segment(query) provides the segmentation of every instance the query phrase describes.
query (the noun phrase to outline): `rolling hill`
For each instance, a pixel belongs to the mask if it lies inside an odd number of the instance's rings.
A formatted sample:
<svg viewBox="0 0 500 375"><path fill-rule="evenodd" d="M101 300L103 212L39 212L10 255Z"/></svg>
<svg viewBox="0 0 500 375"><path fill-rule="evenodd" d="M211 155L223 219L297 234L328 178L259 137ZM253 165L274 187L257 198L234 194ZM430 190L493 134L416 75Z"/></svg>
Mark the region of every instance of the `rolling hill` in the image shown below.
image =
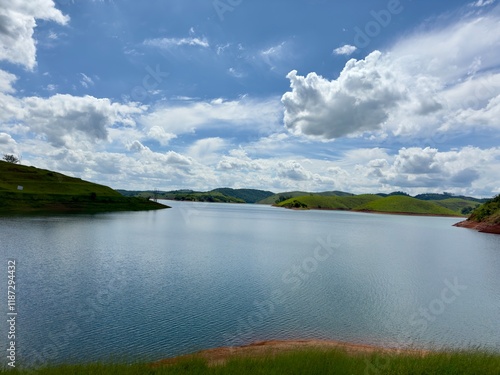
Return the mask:
<svg viewBox="0 0 500 375"><path fill-rule="evenodd" d="M446 207L435 202L422 201L408 196L400 195L395 195L384 197L377 195L365 194L363 195L338 197L336 196L326 196L308 195L293 198L277 203L276 206L295 209L321 209L344 210L389 213L398 213L424 215L458 216L461 214L457 211ZM447 202L445 205L460 207L465 203L462 202Z"/></svg>
<svg viewBox="0 0 500 375"><path fill-rule="evenodd" d="M284 192L275 194L268 197L255 203L262 204L268 204L272 205L277 203L282 202L291 198L300 197L309 195L310 196L326 196L324 197L333 196L353 196L355 195L350 193L339 191L331 191L314 193L301 191L293 191L289 192Z"/></svg>
<svg viewBox="0 0 500 375"><path fill-rule="evenodd" d="M145 199L125 197L109 187L89 182L52 171L0 161L0 215L35 213L87 213L117 211L127 211L150 210L166 208L168 207Z"/></svg>
<svg viewBox="0 0 500 375"><path fill-rule="evenodd" d="M399 213L423 215L433 215L454 216L458 216L457 212L442 206L434 202L424 201L414 198L406 196L390 196L381 199L369 202L355 208L356 211L365 211L391 213Z"/></svg>
<svg viewBox="0 0 500 375"><path fill-rule="evenodd" d="M301 196L283 201L276 204L277 206L286 208L319 209L344 210L351 210L359 206L375 200L382 199L382 197L375 195L365 194L367 195L349 196L345 196L341 197L337 196L327 196L311 195Z"/></svg>
<svg viewBox="0 0 500 375"><path fill-rule="evenodd" d="M488 201L474 210L468 219L454 225L467 228L475 229L481 232L497 234L500 234L500 194L494 198Z"/></svg>

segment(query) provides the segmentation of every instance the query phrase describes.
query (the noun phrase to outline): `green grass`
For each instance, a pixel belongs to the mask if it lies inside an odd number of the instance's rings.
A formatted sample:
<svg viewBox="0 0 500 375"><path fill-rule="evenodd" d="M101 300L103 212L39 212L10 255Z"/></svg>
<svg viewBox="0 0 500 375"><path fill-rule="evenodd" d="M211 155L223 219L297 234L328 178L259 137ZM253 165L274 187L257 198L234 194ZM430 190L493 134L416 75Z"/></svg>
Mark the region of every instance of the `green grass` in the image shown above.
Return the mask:
<svg viewBox="0 0 500 375"><path fill-rule="evenodd" d="M385 354L381 353L361 354L350 354L341 349L328 350L314 349L306 349L277 355L273 357L243 358L232 358L222 365L208 366L206 361L196 357L181 360L173 365L154 367L149 364L96 364L51 366L39 369L35 372L27 370L0 370L0 374L16 375L31 374L35 373L39 375L85 375L89 374L104 375L140 375L144 374L155 375L194 375L201 374L224 375L228 374L249 375L269 374L278 375L284 374L291 375L313 374L324 375L335 374L346 375L350 374L425 375L437 374L442 375L465 375L469 374L496 375L500 374L500 355L480 352L467 352L435 353L422 356L407 354Z"/></svg>
<svg viewBox="0 0 500 375"><path fill-rule="evenodd" d="M493 224L500 224L500 194L494 198L490 200L473 211L469 219L469 220L479 222L485 222Z"/></svg>
<svg viewBox="0 0 500 375"><path fill-rule="evenodd" d="M163 205L143 199L125 197L116 191L106 186L92 183L51 171L0 161L0 215L66 213L92 213L116 211L134 211L159 209L168 207ZM18 190L18 186L22 186L24 190Z"/></svg>
<svg viewBox="0 0 500 375"><path fill-rule="evenodd" d="M322 196L326 197L337 196L341 197L346 196L353 196L354 194L344 192L340 191L329 191L325 192L313 193L301 191L293 191L289 192L284 192L273 195L261 200L256 203L261 204L268 204L273 205L288 199L293 198L305 196Z"/></svg>
<svg viewBox="0 0 500 375"><path fill-rule="evenodd" d="M386 212L387 213L406 213L411 214L434 215L457 216L457 212L439 205L433 202L420 200L406 196L391 196L370 202L355 208L356 210L361 211Z"/></svg>
<svg viewBox="0 0 500 375"><path fill-rule="evenodd" d="M432 202L449 209L459 214L470 214L473 210L481 205L481 204L475 201L467 200L459 198L448 198L450 199L438 200L433 200Z"/></svg>
<svg viewBox="0 0 500 375"><path fill-rule="evenodd" d="M277 206L289 208L325 209L342 210L351 210L359 206L375 200L382 199L380 196L376 195L364 194L365 195L351 196L329 196L307 195L289 199L277 204Z"/></svg>

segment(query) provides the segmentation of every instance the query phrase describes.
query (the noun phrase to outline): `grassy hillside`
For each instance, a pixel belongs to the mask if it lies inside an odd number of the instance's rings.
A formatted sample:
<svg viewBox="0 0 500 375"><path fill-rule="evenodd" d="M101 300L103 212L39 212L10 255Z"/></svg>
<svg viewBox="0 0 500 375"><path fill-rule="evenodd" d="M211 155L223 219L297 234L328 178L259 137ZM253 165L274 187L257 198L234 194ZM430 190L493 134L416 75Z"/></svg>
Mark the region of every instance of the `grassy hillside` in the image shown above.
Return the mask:
<svg viewBox="0 0 500 375"><path fill-rule="evenodd" d="M253 189L239 189L223 188L219 188L211 191L212 192L218 192L230 197L234 197L235 198L240 199L247 203L255 203L275 194L273 192Z"/></svg>
<svg viewBox="0 0 500 375"><path fill-rule="evenodd" d="M0 161L0 215L36 213L86 213L116 211L133 211L166 208L166 206L140 198L126 198L116 191L106 186L92 183L51 171Z"/></svg>
<svg viewBox="0 0 500 375"><path fill-rule="evenodd" d="M371 211L376 212L397 213L420 214L427 215L434 215L457 216L457 212L439 205L433 202L419 200L411 197L403 196L391 196L370 202L355 208L358 211Z"/></svg>
<svg viewBox="0 0 500 375"><path fill-rule="evenodd" d="M500 225L500 194L494 198L490 200L473 211L469 219L471 221L486 223L497 225Z"/></svg>
<svg viewBox="0 0 500 375"><path fill-rule="evenodd" d="M293 191L289 192L286 192L275 194L255 203L262 204L268 204L273 205L282 202L291 198L306 196L322 196L326 197L333 196L353 196L355 195L350 193L339 191L331 191L315 193L300 191Z"/></svg>
<svg viewBox="0 0 500 375"><path fill-rule="evenodd" d="M450 199L438 200L432 200L432 202L456 212L457 213L462 215L466 215L470 214L473 210L481 205L481 204L476 201L467 200L459 198L448 198Z"/></svg>
<svg viewBox="0 0 500 375"><path fill-rule="evenodd" d="M164 199L182 201L212 202L217 203L244 203L246 202L242 199L229 196L217 191L203 192L197 192L191 191L189 192L173 192L159 193L157 198ZM147 195L151 196L153 194L144 194L144 193L140 195Z"/></svg>
<svg viewBox="0 0 500 375"><path fill-rule="evenodd" d="M364 194L366 195L350 196L345 196L341 197L337 196L327 196L311 195L301 196L283 201L277 204L277 206L288 208L318 209L350 210L354 209L354 208L374 200L383 199L377 195Z"/></svg>

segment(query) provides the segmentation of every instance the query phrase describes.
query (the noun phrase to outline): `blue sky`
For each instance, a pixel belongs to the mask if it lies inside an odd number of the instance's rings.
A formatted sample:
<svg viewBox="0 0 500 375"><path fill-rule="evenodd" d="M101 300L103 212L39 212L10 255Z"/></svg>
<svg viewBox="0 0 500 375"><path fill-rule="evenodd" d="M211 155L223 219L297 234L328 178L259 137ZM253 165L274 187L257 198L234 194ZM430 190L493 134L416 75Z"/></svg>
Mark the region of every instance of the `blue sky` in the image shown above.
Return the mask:
<svg viewBox="0 0 500 375"><path fill-rule="evenodd" d="M282 1L214 0L124 1L60 0L12 0L0 6L0 152L21 155L24 164L47 168L119 188L169 190L183 188L206 190L218 187L257 188L276 191L299 190L342 190L358 193L402 190L410 193L437 192L490 196L500 192L500 11L496 0L444 1L439 2L403 0L340 2L321 0Z"/></svg>

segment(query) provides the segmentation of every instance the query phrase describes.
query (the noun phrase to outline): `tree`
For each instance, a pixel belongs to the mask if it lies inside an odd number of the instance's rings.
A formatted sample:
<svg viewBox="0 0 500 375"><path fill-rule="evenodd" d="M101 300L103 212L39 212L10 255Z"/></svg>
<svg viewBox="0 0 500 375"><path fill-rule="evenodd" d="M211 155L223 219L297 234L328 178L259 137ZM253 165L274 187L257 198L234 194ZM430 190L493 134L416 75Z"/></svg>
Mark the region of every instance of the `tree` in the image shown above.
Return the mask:
<svg viewBox="0 0 500 375"><path fill-rule="evenodd" d="M20 162L20 159L15 156L16 155L4 154L3 156L3 160L7 162L16 164Z"/></svg>

